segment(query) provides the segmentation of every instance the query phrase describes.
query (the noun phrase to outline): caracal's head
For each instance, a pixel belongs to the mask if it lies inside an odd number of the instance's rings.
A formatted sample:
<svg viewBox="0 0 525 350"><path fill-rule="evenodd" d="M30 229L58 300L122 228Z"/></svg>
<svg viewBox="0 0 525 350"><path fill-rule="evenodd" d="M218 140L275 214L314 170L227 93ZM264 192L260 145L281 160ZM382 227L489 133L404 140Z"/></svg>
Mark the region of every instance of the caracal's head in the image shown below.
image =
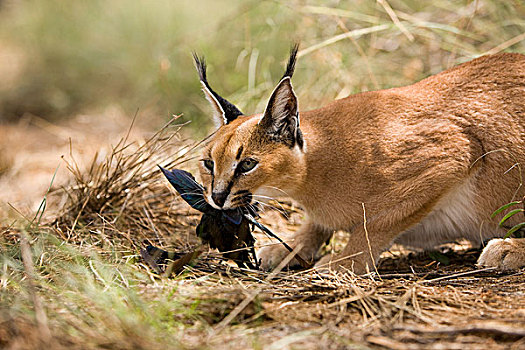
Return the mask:
<svg viewBox="0 0 525 350"><path fill-rule="evenodd" d="M201 58L194 56L203 91L213 108L215 121L218 128L206 144L200 163L200 170L202 181L205 187L205 197L208 203L217 209L228 209L259 202L265 202L273 197L291 196L290 192L295 191L304 175L304 156L305 146L302 133L299 127L299 116L296 97L291 84L297 53L297 46L293 46L286 71L270 98L264 113L246 116L236 107L213 91L207 81L205 61Z"/></svg>

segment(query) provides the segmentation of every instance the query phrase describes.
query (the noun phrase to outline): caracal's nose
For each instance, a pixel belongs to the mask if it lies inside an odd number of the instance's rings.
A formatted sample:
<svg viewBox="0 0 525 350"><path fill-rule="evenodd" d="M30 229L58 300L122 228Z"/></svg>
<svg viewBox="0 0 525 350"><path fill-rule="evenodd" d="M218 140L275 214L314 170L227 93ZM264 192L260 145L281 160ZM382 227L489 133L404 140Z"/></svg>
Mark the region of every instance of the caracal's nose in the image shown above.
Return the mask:
<svg viewBox="0 0 525 350"><path fill-rule="evenodd" d="M229 192L225 191L221 192L212 192L212 199L215 203L218 206L222 208L228 196Z"/></svg>

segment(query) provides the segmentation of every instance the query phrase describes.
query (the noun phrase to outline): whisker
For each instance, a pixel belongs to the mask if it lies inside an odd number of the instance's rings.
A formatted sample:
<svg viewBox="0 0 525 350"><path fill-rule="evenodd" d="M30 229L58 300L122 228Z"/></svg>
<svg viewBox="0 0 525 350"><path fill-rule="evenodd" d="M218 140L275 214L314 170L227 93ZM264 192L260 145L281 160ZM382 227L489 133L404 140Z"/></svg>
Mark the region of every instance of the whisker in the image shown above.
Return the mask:
<svg viewBox="0 0 525 350"><path fill-rule="evenodd" d="M283 214L287 219L289 219L289 215L288 215L286 210L279 201L274 198L265 196L258 195L254 195L254 197L268 198L274 200L280 207L280 209L274 206L267 203L264 203L264 204L273 208L277 210ZM264 202L258 201L259 203L263 203Z"/></svg>
<svg viewBox="0 0 525 350"><path fill-rule="evenodd" d="M254 194L253 196L260 197L260 198L264 198L272 200L278 200L273 197L261 195Z"/></svg>
<svg viewBox="0 0 525 350"><path fill-rule="evenodd" d="M266 208L265 208L261 206L261 207L258 208L263 212L261 213L264 213L266 212ZM258 209L254 207L253 204L248 204L252 207L251 208L255 210L256 209ZM255 201L257 205L258 204L263 204L265 203L260 203L259 201Z"/></svg>
<svg viewBox="0 0 525 350"><path fill-rule="evenodd" d="M183 195L198 195L203 196L205 195L201 192L186 192L182 194L181 193L181 197Z"/></svg>
<svg viewBox="0 0 525 350"><path fill-rule="evenodd" d="M253 201L257 202L257 203L270 208L276 210L283 215L286 219L291 219L285 209L281 206L281 208L279 208L273 205L256 200ZM263 208L262 208L263 210L265 209Z"/></svg>
<svg viewBox="0 0 525 350"><path fill-rule="evenodd" d="M197 206L203 203L204 202L206 202L207 203L205 199L201 199L194 204Z"/></svg>
<svg viewBox="0 0 525 350"><path fill-rule="evenodd" d="M261 187L262 188L266 187L268 188L272 188L277 190L281 192L286 195L286 196L291 197L287 192L277 187L273 186L266 185Z"/></svg>

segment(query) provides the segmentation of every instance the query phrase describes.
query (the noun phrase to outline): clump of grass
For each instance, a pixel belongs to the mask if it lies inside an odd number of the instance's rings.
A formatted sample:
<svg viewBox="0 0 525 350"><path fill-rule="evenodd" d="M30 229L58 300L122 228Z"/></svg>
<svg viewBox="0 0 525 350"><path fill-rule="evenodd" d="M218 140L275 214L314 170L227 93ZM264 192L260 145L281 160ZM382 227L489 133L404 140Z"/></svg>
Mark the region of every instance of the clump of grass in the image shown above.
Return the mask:
<svg viewBox="0 0 525 350"><path fill-rule="evenodd" d="M178 330L182 318L192 319L192 312L186 308L188 302L181 296L168 298L169 291L162 291L152 301L146 301L141 294L141 287L149 278L129 260L113 259L101 256L95 248L88 246L83 247L65 243L47 229L35 233L12 230L3 233L12 236L31 235L30 261L22 264L17 239L8 240L2 239L3 248L0 257L3 268L3 283L0 304L2 310L0 340L3 348L39 348L46 346L53 348L76 348L149 349L156 346L176 346ZM40 324L34 313L37 309L33 293L37 293L42 309L46 316L45 324ZM33 282L37 289L29 290L27 264L34 266ZM40 331L43 326L51 335L45 338Z"/></svg>
<svg viewBox="0 0 525 350"><path fill-rule="evenodd" d="M171 168L186 161L196 145L181 139L176 117L157 132L142 141L130 141L130 132L115 144L105 158L97 154L85 169L78 165L72 152L66 163L73 176L71 185L46 195L63 197L64 207L55 219L47 223L40 222L46 206L46 197L33 219L28 218L25 225L17 224L0 229L0 265L2 269L0 301L0 346L7 349L26 348L75 348L150 349L158 346L184 348L180 345L181 331L185 326L201 319L191 306L195 298L174 294L174 288L158 289L148 285L156 279L147 268L141 264L137 252L144 239L163 245L176 246L181 249L194 242L174 232L192 220L188 212L180 209L168 187L159 176L158 163Z"/></svg>
<svg viewBox="0 0 525 350"><path fill-rule="evenodd" d="M129 140L129 133L113 145L104 159L97 151L87 169L83 169L76 163L73 153L70 160L66 160L67 166L73 176L72 184L54 193L66 197L64 208L54 224L66 241L82 241L86 232L103 246L105 241L94 238L103 231L114 242L124 242L128 248L138 248L146 236L153 242L164 244L168 241L159 238L169 236L172 230L179 228L189 219L185 218L180 221L181 212L180 202L174 202L175 195L166 185L157 166L161 164L169 168L175 167L190 159L197 144L183 140L178 132L182 126L173 123L179 118L175 117L165 126L142 142ZM143 235L142 230L156 235ZM179 247L187 244L179 240ZM175 234L173 241L178 241Z"/></svg>

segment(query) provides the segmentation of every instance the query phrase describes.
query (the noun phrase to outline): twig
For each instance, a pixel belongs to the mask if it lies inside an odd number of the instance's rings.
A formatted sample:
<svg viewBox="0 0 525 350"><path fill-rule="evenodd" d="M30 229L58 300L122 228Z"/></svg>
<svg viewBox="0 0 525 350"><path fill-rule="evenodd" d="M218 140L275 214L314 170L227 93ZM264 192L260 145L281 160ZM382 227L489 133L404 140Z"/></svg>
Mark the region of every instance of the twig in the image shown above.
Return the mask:
<svg viewBox="0 0 525 350"><path fill-rule="evenodd" d="M406 28L400 21L397 15L390 5L388 3L386 0L377 0L383 7L387 13L394 23L405 36L412 42L414 41L414 37L412 33L409 32Z"/></svg>
<svg viewBox="0 0 525 350"><path fill-rule="evenodd" d="M394 350L404 350L411 349L414 347L409 346L409 344L402 342L383 336L371 336L373 335L366 337L366 341L373 344L379 345L386 348ZM417 347L418 350L421 347Z"/></svg>
<svg viewBox="0 0 525 350"><path fill-rule="evenodd" d="M442 273L434 272L421 272L419 273L415 272L412 272L408 273L392 273L382 274L380 275L381 279L391 279L410 278L414 278L421 277L426 278L430 276L443 276L443 274Z"/></svg>
<svg viewBox="0 0 525 350"><path fill-rule="evenodd" d="M498 269L494 267L489 267L483 269L468 271L450 275L446 276L439 277L434 279L426 280L422 280L421 283L430 283L448 279L470 275L475 274L482 272L491 271Z"/></svg>
<svg viewBox="0 0 525 350"><path fill-rule="evenodd" d="M525 329L511 326L506 324L499 324L492 322L487 322L486 324L482 323L463 327L444 327L436 329L425 329L413 327L395 327L391 330L398 331L409 331L413 333L424 334L448 334L452 335L470 333L481 333L500 334L521 337L525 337Z"/></svg>
<svg viewBox="0 0 525 350"><path fill-rule="evenodd" d="M380 86L375 75L374 74L370 64L370 61L368 57L364 51L353 36L348 36L349 39L356 48L358 52L363 59L367 68L368 73L372 83L373 84L375 89L378 90L380 89ZM337 17L338 24L341 29L348 33L350 31L341 19L340 17Z"/></svg>
<svg viewBox="0 0 525 350"><path fill-rule="evenodd" d="M276 239L291 253L295 250L292 248L285 242L279 237L266 227L253 218L254 217L249 214L244 214L244 215L249 221L260 229L266 234ZM295 257L303 268L308 269L312 269L313 265L302 258L299 254L295 254Z"/></svg>
<svg viewBox="0 0 525 350"><path fill-rule="evenodd" d="M362 203L364 221L363 222L363 226L368 247L371 260L375 271L377 275L381 278L378 271L373 254L367 228L367 221L366 214L365 203Z"/></svg>
<svg viewBox="0 0 525 350"><path fill-rule="evenodd" d="M375 32L384 31L391 28L391 24L383 24L379 25L366 28L362 28L343 33L332 37L324 41L306 48L298 52L298 57L301 57L326 46L328 46L344 39L351 37L356 38L366 34L375 33Z"/></svg>
<svg viewBox="0 0 525 350"><path fill-rule="evenodd" d="M485 55L490 55L495 54L507 48L520 42L521 41L525 40L525 33L523 33L511 39L504 42L489 50L482 54Z"/></svg>

